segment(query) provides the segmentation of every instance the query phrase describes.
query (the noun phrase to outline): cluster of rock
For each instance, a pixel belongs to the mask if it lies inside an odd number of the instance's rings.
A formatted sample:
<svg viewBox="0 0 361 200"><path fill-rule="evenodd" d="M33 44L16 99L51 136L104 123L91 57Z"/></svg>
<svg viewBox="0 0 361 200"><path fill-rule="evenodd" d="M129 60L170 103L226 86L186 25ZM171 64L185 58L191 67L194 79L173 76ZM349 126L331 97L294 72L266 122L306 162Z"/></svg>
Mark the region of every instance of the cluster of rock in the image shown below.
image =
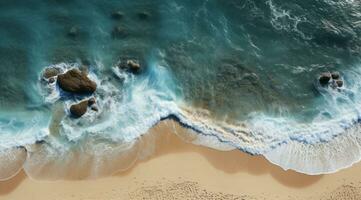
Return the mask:
<svg viewBox="0 0 361 200"><path fill-rule="evenodd" d="M112 30L111 34L113 38L124 38L128 36L129 34L125 27L124 26L116 25ZM76 38L80 33L80 28L76 26L71 26L67 33L68 38L69 37L72 38ZM111 13L110 17L115 21L118 21L124 18L125 14L121 11L118 10ZM136 14L137 18L144 21L151 17L151 15L149 12L145 11L141 11Z"/></svg>
<svg viewBox="0 0 361 200"><path fill-rule="evenodd" d="M323 86L331 86L333 88L338 88L342 87L344 83L339 72L323 72L319 77L319 83Z"/></svg>
<svg viewBox="0 0 361 200"><path fill-rule="evenodd" d="M110 15L113 20L119 20L123 19L124 15L124 13L123 12L118 10L119 11L115 11ZM151 15L149 12L145 11L142 11L137 13L137 17L142 20L148 19Z"/></svg>
<svg viewBox="0 0 361 200"><path fill-rule="evenodd" d="M138 59L130 58L121 58L118 63L117 66L119 68L123 70L128 71L134 73L139 73L141 71L142 67L141 63Z"/></svg>
<svg viewBox="0 0 361 200"><path fill-rule="evenodd" d="M48 80L49 83L54 83L56 79L58 86L64 91L72 94L81 95L91 95L96 91L97 85L95 82L88 78L87 69L80 70L75 68L71 69L64 73L62 73L61 69L54 67L49 67L44 70L43 77ZM96 104L96 100L94 98L90 98L90 99L82 101L78 103L71 106L70 109L70 113L75 117L80 117L84 115L87 111L89 106L93 111L98 111L98 109L95 104Z"/></svg>

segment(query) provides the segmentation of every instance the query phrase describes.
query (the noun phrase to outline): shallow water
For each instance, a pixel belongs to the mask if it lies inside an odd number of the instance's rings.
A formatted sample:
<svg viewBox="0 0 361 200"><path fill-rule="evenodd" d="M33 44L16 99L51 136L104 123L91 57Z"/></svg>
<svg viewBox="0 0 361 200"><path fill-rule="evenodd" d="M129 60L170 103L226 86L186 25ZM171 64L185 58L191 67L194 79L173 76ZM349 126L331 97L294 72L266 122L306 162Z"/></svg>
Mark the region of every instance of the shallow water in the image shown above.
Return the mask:
<svg viewBox="0 0 361 200"><path fill-rule="evenodd" d="M87 159L103 155L118 156L127 151L154 125L167 118L172 118L199 135L197 143L219 149L236 148L251 154L263 154L277 165L310 174L327 173L349 166L361 158L358 125L360 120L361 36L361 2L348 0L338 1L327 0L307 1L294 0L285 2L280 0L257 1L253 0L151 1L100 1L35 0L30 3L25 3L19 0L2 0L0 4L0 44L0 147L5 153L15 147L24 147L30 152L24 166L31 175L42 177L33 171L36 167L74 159L74 155ZM65 95L55 84L45 85L41 77L43 68L56 65L64 71L88 65L90 78L97 83L98 89L92 96L96 98L99 112L89 111L79 120L69 116L69 105L91 96ZM345 86L338 89L323 87L317 81L319 74L326 71L340 71ZM143 70L138 74L125 72L116 67L119 59L134 58L141 60ZM336 143L346 147L352 140L355 147L338 149ZM328 165L320 164L317 160L326 155ZM279 159L284 155L300 155L290 159ZM118 11L123 15L115 19L111 14ZM40 148L33 148L35 142L40 143ZM94 172L94 176L102 173Z"/></svg>

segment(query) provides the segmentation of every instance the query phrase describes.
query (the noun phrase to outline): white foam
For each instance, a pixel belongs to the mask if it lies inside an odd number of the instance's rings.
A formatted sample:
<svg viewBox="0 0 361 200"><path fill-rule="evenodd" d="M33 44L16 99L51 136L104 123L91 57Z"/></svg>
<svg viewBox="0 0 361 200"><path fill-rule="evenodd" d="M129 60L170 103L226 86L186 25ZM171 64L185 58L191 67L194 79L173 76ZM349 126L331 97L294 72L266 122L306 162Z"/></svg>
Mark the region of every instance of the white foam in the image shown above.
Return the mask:
<svg viewBox="0 0 361 200"><path fill-rule="evenodd" d="M360 111L361 105L359 93L361 86L359 82L361 76L360 69L352 71L348 71L344 73L345 83L343 89L335 89L331 87L325 88L319 88L321 93L320 99L314 103L322 103L322 105L313 107L321 112L311 122L301 122L292 116L276 117L269 116L262 113L254 113L248 117L250 118L242 123L232 124L214 120L208 111L192 108L183 108L178 116L180 121L198 132L204 137L208 138L209 144L206 142L202 143L213 148L218 148L216 144L215 139L220 143L224 143L252 154L263 154L272 162L279 165L285 169L293 169L297 171L309 174L314 174L331 173L349 166L361 159L359 140L360 128ZM323 116L325 112L327 115Z"/></svg>
<svg viewBox="0 0 361 200"><path fill-rule="evenodd" d="M358 125L349 129L342 134L327 142L312 144L308 144L295 141L290 141L286 144L280 146L264 154L267 159L271 162L282 167L285 170L291 169L303 173L313 175L332 173L351 166L355 163L360 161L361 155L361 147L360 126Z"/></svg>
<svg viewBox="0 0 361 200"><path fill-rule="evenodd" d="M63 143L60 141L53 138L47 141L47 143L35 145L27 147L31 153L29 155L27 160L24 165L24 170L31 178L44 180L75 179L92 179L111 175L119 171L124 171L130 168L134 164L138 157L139 149L137 146L137 140L130 143L113 143L103 140L99 137L88 135L88 137L84 137L83 140L76 143Z"/></svg>
<svg viewBox="0 0 361 200"><path fill-rule="evenodd" d="M113 69L114 74L123 79L123 84L121 87L107 78L102 80L102 76L91 71L89 77L97 83L97 90L93 95L96 99L96 105L100 111L96 112L88 109L87 113L80 118L76 119L70 117L69 112L61 119L59 133L61 138L50 137L46 141L40 148L28 147L32 153L25 165L25 169L28 174L34 178L47 179L58 179L68 175L70 170L78 171L81 176L87 178L93 178L113 173L117 170L130 166L137 157L136 143L140 136L145 133L153 126L161 120L174 112L177 108L175 101L175 97L172 91L169 87L172 86L172 79L165 68L155 63L149 67L146 75L135 76L116 68ZM82 98L67 98L65 97L60 99L64 102L64 110L68 112L70 105L82 100ZM88 160L91 159L93 163L89 166ZM114 161L114 165L109 163Z"/></svg>
<svg viewBox="0 0 361 200"><path fill-rule="evenodd" d="M15 147L24 146L28 144L32 144L45 138L49 133L49 132L46 126L49 122L49 116L45 113L38 111L30 111L26 112L6 113L6 117L2 120L0 115L0 149L7 149Z"/></svg>
<svg viewBox="0 0 361 200"><path fill-rule="evenodd" d="M79 142L89 137L102 138L121 144L130 143L135 141L150 128L161 120L170 116L175 116L181 123L199 134L199 136L193 143L207 146L221 150L230 150L236 148L252 154L264 154L270 161L288 169L293 169L305 173L312 174L329 173L348 166L360 159L360 151L358 147L358 142L359 124L361 103L359 95L361 74L358 70L344 72L345 83L343 88L339 89L318 87L320 92L320 97L315 102L315 108L321 113L309 122L301 122L293 116L288 115L275 117L266 115L262 113L252 113L246 121L229 123L225 121L216 120L209 111L188 107L186 103L179 100L174 93L173 80L167 69L154 62L145 75L135 76L113 67L114 74L124 82L121 87L108 80L101 80L100 75L90 72L89 77L98 83L98 88L94 95L97 100L98 112L89 111L82 117L78 119L73 119L66 115L60 125L60 134L72 142ZM80 100L74 99L67 99L64 109L68 109L71 104ZM60 149L66 144L58 143Z"/></svg>
<svg viewBox="0 0 361 200"><path fill-rule="evenodd" d="M98 87L94 95L97 100L98 112L88 111L83 117L76 119L65 117L61 124L62 128L60 132L70 140L76 140L80 138L85 134L100 134L104 137L110 138L115 141L131 142L137 138L142 134L146 133L148 129L158 122L163 118L168 116L176 107L172 93L166 87L172 83L164 82L169 81L167 72L165 68L161 66L153 65L154 69L149 69L149 75L142 77L134 77L133 75L123 72L116 68L113 69L116 75L124 80L123 87L118 87L108 81L97 81ZM65 103L65 109L69 108L70 104L75 102L70 100ZM99 77L94 77L93 80L99 79Z"/></svg>
<svg viewBox="0 0 361 200"><path fill-rule="evenodd" d="M298 34L304 39L308 40L313 39L308 36L306 36L303 32L298 29L298 25L303 22L307 22L307 18L303 16L297 16L290 13L290 11L281 8L276 6L273 2L272 0L269 0L265 3L268 4L270 8L272 16L270 22L273 27L277 30L289 32L294 32Z"/></svg>

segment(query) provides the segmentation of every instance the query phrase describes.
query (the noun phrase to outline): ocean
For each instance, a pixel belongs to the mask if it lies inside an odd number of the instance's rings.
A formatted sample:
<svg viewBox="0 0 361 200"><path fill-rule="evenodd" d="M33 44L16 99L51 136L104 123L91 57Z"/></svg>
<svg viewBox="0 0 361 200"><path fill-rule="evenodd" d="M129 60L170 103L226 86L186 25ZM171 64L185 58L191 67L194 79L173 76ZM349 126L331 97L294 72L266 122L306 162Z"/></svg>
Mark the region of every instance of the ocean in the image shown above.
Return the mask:
<svg viewBox="0 0 361 200"><path fill-rule="evenodd" d="M361 1L357 0L226 0L152 0L109 0L105 1L89 0L1 0L0 8L0 179L8 179L18 170L8 170L22 167L30 177L42 179L61 179L70 171L85 171L86 177L98 177L130 166L140 155L146 154L140 144L149 129L161 121L168 119L176 121L198 137L197 144L225 151L235 149L254 155L263 155L271 162L284 168L308 174L322 174L331 173L350 166L361 158L361 37ZM96 92L88 94L75 94L67 92L60 88L56 77L51 80L42 76L47 68L56 68L61 73L85 67L88 78L97 84ZM89 98L95 98L97 104L79 118L73 117L69 109L72 105ZM140 71L124 70L121 65L135 59L140 65ZM319 80L321 74L331 72L340 76L323 85Z"/></svg>

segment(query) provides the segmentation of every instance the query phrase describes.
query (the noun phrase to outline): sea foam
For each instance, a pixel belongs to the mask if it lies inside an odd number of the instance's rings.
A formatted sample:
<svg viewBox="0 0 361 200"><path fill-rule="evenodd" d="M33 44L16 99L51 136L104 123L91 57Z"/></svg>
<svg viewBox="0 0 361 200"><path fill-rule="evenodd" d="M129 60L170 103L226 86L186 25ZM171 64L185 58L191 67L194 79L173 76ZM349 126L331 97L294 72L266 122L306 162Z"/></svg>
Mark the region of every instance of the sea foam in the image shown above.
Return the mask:
<svg viewBox="0 0 361 200"><path fill-rule="evenodd" d="M251 113L247 120L231 123L214 118L211 112L207 110L190 106L174 93L175 80L166 68L154 62L144 75L135 76L116 67L111 70L116 80L102 78L99 71L90 71L88 76L98 84L98 88L94 96L97 100L98 112L90 111L81 118L75 119L69 117L68 109L71 104L80 101L80 97L63 94L56 86L51 86L44 97L50 105L59 102L63 102L59 107L64 114L54 115L50 124L57 124L55 129L51 126L49 132L40 137L44 142L40 144L35 144L38 139L24 145L30 153L24 167L26 172L34 178L47 179L58 179L69 175L71 171L79 173L78 178L94 178L106 175L129 168L137 159L140 154L139 143L141 136L160 121L166 119L173 119L192 131L197 137L192 143L224 151L236 149L255 155L263 155L269 160L285 169L291 169L308 174L321 174L334 172L343 168L347 167L360 160L359 111L358 93L360 86L357 81L360 77L358 70L344 73L345 86L337 91L332 88L325 88L315 85L319 90L322 98L328 99L324 105L317 106L321 114L309 122L301 122L294 116L286 116L274 117L261 113ZM60 64L65 72L77 65ZM117 162L110 164L115 158L124 160L123 164ZM15 160L8 163L19 163Z"/></svg>

